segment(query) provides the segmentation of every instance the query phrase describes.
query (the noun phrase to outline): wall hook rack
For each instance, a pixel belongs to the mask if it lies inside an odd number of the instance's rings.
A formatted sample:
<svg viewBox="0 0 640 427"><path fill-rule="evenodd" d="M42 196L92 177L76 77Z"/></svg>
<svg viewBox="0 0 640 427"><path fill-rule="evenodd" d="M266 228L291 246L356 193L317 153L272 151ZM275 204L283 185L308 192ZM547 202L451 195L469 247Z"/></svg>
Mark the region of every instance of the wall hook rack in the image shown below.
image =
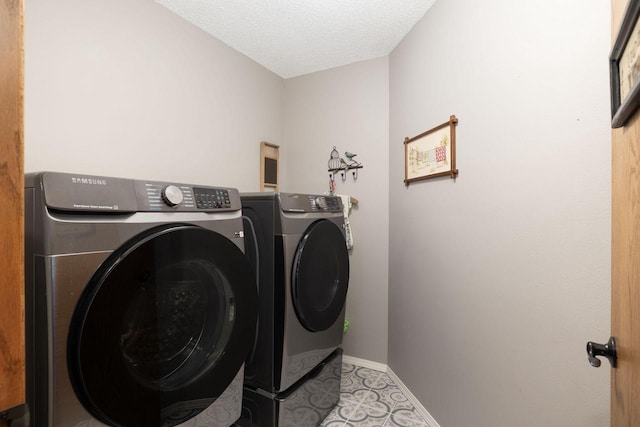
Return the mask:
<svg viewBox="0 0 640 427"><path fill-rule="evenodd" d="M328 163L328 168L329 176L332 187L336 186L334 179L336 173L340 173L342 181L346 181L348 171L352 171L352 176L355 182L358 177L358 169L362 169L363 165L354 158L358 155L347 151L344 153L348 161L341 157L335 146L333 146Z"/></svg>

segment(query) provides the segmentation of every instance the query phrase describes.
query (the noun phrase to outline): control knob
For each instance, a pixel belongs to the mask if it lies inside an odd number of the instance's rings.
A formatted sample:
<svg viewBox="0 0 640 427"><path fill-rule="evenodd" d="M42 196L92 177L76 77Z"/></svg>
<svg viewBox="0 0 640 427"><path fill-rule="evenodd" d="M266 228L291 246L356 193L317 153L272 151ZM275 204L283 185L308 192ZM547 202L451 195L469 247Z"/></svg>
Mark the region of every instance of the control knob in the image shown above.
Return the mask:
<svg viewBox="0 0 640 427"><path fill-rule="evenodd" d="M161 195L162 200L170 207L176 206L182 203L184 197L182 191L177 186L173 185L168 185L162 190Z"/></svg>
<svg viewBox="0 0 640 427"><path fill-rule="evenodd" d="M316 202L316 206L324 210L328 208L327 203L325 197L319 196L320 197L316 197L315 202Z"/></svg>

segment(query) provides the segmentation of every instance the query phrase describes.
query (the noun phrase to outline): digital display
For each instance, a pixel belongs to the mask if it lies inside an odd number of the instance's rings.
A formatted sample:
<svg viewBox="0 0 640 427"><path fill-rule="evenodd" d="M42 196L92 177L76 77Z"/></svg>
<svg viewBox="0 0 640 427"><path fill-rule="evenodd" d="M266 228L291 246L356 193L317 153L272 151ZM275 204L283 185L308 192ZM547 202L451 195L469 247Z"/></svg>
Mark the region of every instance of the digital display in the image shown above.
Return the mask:
<svg viewBox="0 0 640 427"><path fill-rule="evenodd" d="M201 209L222 208L227 208L231 207L228 190L201 188L193 188L197 208Z"/></svg>

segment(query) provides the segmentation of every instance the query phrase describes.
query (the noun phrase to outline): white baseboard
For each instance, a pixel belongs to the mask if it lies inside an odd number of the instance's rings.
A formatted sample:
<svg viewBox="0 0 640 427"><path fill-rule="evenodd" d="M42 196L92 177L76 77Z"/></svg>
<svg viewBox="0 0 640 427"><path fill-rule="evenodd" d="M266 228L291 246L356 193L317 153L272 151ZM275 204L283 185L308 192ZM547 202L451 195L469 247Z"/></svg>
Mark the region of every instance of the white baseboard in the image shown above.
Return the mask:
<svg viewBox="0 0 640 427"><path fill-rule="evenodd" d="M397 375L385 364L355 357L344 355L343 358L343 362L380 371L386 372L401 390L407 398L413 405L418 413L427 421L429 427L441 427L438 423L420 402L411 392Z"/></svg>
<svg viewBox="0 0 640 427"><path fill-rule="evenodd" d="M388 366L385 364L364 359L354 357L346 355L343 355L343 362L359 366L364 367L383 372L387 372Z"/></svg>
<svg viewBox="0 0 640 427"><path fill-rule="evenodd" d="M433 417L414 395L411 392L401 380L391 369L387 367L387 373L391 378L398 386L405 395L409 401L413 404L417 412L424 417L429 427L441 427L438 423Z"/></svg>

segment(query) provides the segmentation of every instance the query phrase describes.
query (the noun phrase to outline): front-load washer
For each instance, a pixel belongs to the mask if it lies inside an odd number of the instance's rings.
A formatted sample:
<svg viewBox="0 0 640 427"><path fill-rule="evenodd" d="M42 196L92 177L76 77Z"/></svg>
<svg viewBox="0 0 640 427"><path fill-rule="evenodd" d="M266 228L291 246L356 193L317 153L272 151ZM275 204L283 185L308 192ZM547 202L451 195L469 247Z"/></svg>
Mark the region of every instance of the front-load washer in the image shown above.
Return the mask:
<svg viewBox="0 0 640 427"><path fill-rule="evenodd" d="M344 220L341 198L333 196L283 193L250 193L241 195L246 237L246 255L257 276L259 299L259 316L255 346L247 360L244 385L271 393L283 392L310 372L341 345L343 337L344 317L349 275L349 259L344 236Z"/></svg>
<svg viewBox="0 0 640 427"><path fill-rule="evenodd" d="M25 176L25 222L27 398L34 426L64 427L75 426L200 426L229 427L241 413L243 361L252 348L256 323L257 301L255 278L242 250L244 246L240 198L236 189L96 176L43 172Z"/></svg>

